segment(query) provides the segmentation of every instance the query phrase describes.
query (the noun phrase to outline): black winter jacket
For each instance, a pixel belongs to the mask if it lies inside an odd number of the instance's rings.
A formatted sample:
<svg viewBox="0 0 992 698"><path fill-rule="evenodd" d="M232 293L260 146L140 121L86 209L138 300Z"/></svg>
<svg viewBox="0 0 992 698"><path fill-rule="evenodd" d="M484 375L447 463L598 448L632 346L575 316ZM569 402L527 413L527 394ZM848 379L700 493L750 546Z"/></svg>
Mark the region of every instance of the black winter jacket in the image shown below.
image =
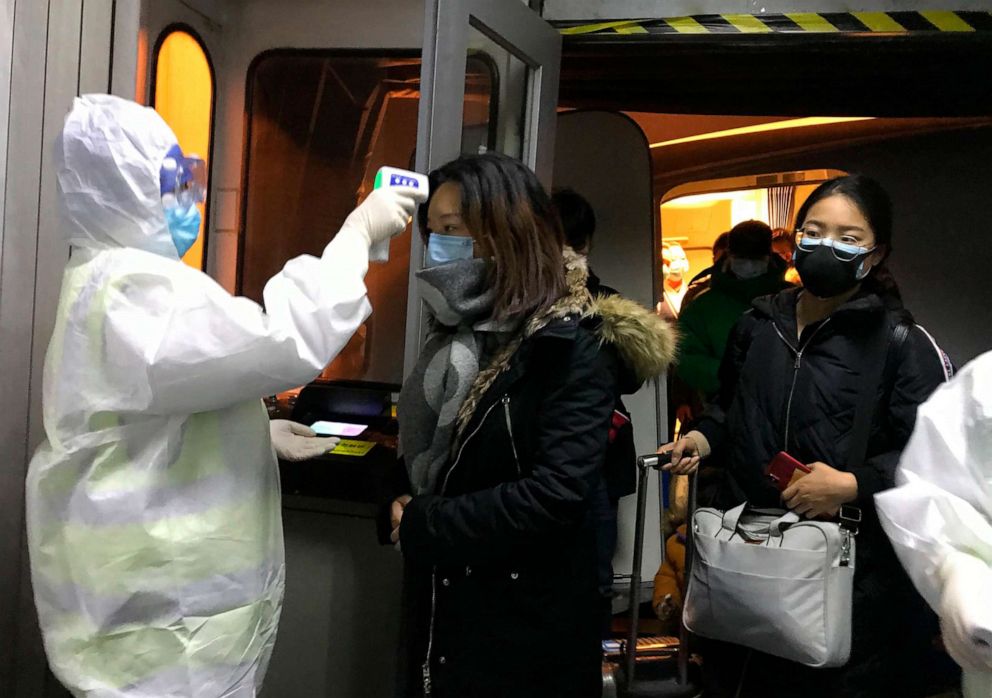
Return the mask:
<svg viewBox="0 0 992 698"><path fill-rule="evenodd" d="M435 493L414 497L404 510L399 537L406 564L404 695L421 696L429 683L431 697L598 697L601 693L601 621L598 591L596 528L589 509L590 497L599 483L613 409L626 375L637 373L642 380L665 370L674 350L674 337L656 315L620 297L594 302L591 316L560 314L521 343L497 378L482 394L450 464L440 473ZM584 272L579 288L586 299Z"/></svg>
<svg viewBox="0 0 992 698"><path fill-rule="evenodd" d="M553 324L522 345L503 374L480 403L456 459L441 477L437 495L415 497L404 510L400 542L413 576L424 582L407 591L416 613L409 644L417 680L423 678L420 665L428 654L432 696L597 696L601 693L600 628L595 528L588 514L587 501L600 476L617 388L618 364L614 351L601 351L594 335L572 318ZM431 595L434 600L434 620L430 622Z"/></svg>
<svg viewBox="0 0 992 698"><path fill-rule="evenodd" d="M789 289L776 295L757 299L733 330L720 371L721 392L698 426L711 443L716 460L727 463L741 494L760 507L779 504L777 489L763 476L763 469L777 452L784 450L804 463L818 460L845 471L850 435L862 381L880 382L866 463L854 471L858 481L859 505L872 510L874 494L893 486L898 458L914 427L916 409L947 377L941 354L925 331L914 325L904 343L886 359L896 365L886 367L893 380L888 386L876 376L863 376L866 361L862 351L863 341L880 321L887 323L892 330L909 317L904 311L886 310L877 295L858 295L824 321L805 328L802 338L797 340L796 302L801 289Z"/></svg>
<svg viewBox="0 0 992 698"><path fill-rule="evenodd" d="M893 334L897 325L911 320L905 310L886 308L878 296L862 292L821 322L807 327L797 341L796 304L800 289L792 289L758 300L734 327L720 371L721 390L715 403L709 407L697 427L711 443L713 461L728 468L731 483L720 505L728 507L746 500L757 506L782 506L779 493L763 473L766 466L779 451L785 451L802 462L822 461L837 469L852 472L858 481L858 502L864 516L859 532L854 602L854 646L848 667L838 670L810 670L798 665L768 670L779 675L762 677L760 669L751 672L744 695L778 695L769 690L762 692L761 682L786 679L795 695L819 695L824 686L834 686L823 695L888 695L892 688L890 672L904 667L909 655L889 656L900 640L896 630L904 613L920 613L906 578L877 520L873 495L892 486L899 457L913 429L917 407L948 377L944 358L928 334L914 324L899 347L890 343L884 377L865 375L869 362L862 347L879 323L886 323ZM879 384L867 455L863 466L849 469L847 462L855 412L864 380Z"/></svg>

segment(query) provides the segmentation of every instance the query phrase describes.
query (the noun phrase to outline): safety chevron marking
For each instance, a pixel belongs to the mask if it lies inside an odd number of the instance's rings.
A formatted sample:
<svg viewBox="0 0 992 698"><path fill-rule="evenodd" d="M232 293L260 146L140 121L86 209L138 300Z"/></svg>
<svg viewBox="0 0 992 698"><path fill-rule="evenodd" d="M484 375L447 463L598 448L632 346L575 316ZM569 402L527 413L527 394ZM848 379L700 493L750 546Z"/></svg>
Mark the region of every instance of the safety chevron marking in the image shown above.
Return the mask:
<svg viewBox="0 0 992 698"><path fill-rule="evenodd" d="M712 14L665 18L587 23L560 23L559 27L562 35L635 34L808 33L898 33L921 32L992 32L992 12L972 11L896 11L892 12L853 12L762 14Z"/></svg>

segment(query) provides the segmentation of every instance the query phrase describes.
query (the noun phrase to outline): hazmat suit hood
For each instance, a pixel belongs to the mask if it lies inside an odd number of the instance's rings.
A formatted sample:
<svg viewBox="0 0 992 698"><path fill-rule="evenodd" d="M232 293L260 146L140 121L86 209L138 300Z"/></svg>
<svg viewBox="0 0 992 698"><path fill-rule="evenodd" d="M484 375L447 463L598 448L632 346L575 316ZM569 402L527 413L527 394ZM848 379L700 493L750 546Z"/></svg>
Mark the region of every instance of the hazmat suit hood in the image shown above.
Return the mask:
<svg viewBox="0 0 992 698"><path fill-rule="evenodd" d="M56 147L57 179L66 235L71 246L99 250L118 248L134 248L176 259L178 255L167 225L160 192L160 169L169 149L179 141L159 114L150 108L111 95L85 95L75 99Z"/></svg>

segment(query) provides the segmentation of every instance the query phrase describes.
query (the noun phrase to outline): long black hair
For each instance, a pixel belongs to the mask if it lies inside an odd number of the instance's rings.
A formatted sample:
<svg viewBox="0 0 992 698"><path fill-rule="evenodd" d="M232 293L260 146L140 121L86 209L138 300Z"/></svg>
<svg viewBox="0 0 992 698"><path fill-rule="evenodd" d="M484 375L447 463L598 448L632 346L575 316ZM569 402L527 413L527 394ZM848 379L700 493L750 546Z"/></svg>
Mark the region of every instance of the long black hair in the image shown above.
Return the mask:
<svg viewBox="0 0 992 698"><path fill-rule="evenodd" d="M862 282L862 287L865 291L880 296L887 305L902 307L901 294L895 279L887 265L887 260L892 251L893 221L893 209L891 199L885 189L875 180L865 175L856 173L838 177L824 182L813 191L800 208L795 217L795 229L802 228L809 211L816 203L831 196L842 195L856 206L870 225L877 247L881 248L882 257Z"/></svg>

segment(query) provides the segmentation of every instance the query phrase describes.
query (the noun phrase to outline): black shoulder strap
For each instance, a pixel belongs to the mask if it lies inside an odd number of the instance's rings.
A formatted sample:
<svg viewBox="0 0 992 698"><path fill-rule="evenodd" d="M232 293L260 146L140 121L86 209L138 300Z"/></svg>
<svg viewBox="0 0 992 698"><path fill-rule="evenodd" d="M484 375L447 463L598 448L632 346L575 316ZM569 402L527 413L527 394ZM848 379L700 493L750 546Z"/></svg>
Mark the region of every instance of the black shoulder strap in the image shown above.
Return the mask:
<svg viewBox="0 0 992 698"><path fill-rule="evenodd" d="M912 322L901 320L893 330L890 344L887 354L884 376L886 386L892 386L899 361L899 354L908 337L913 324Z"/></svg>
<svg viewBox="0 0 992 698"><path fill-rule="evenodd" d="M888 322L883 322L879 328L869 339L865 346L868 361L855 414L852 436L847 464L848 468L862 466L866 458L869 438L875 410L875 402L879 385L892 385L898 365L898 353L908 336L912 324L901 320L890 333Z"/></svg>

